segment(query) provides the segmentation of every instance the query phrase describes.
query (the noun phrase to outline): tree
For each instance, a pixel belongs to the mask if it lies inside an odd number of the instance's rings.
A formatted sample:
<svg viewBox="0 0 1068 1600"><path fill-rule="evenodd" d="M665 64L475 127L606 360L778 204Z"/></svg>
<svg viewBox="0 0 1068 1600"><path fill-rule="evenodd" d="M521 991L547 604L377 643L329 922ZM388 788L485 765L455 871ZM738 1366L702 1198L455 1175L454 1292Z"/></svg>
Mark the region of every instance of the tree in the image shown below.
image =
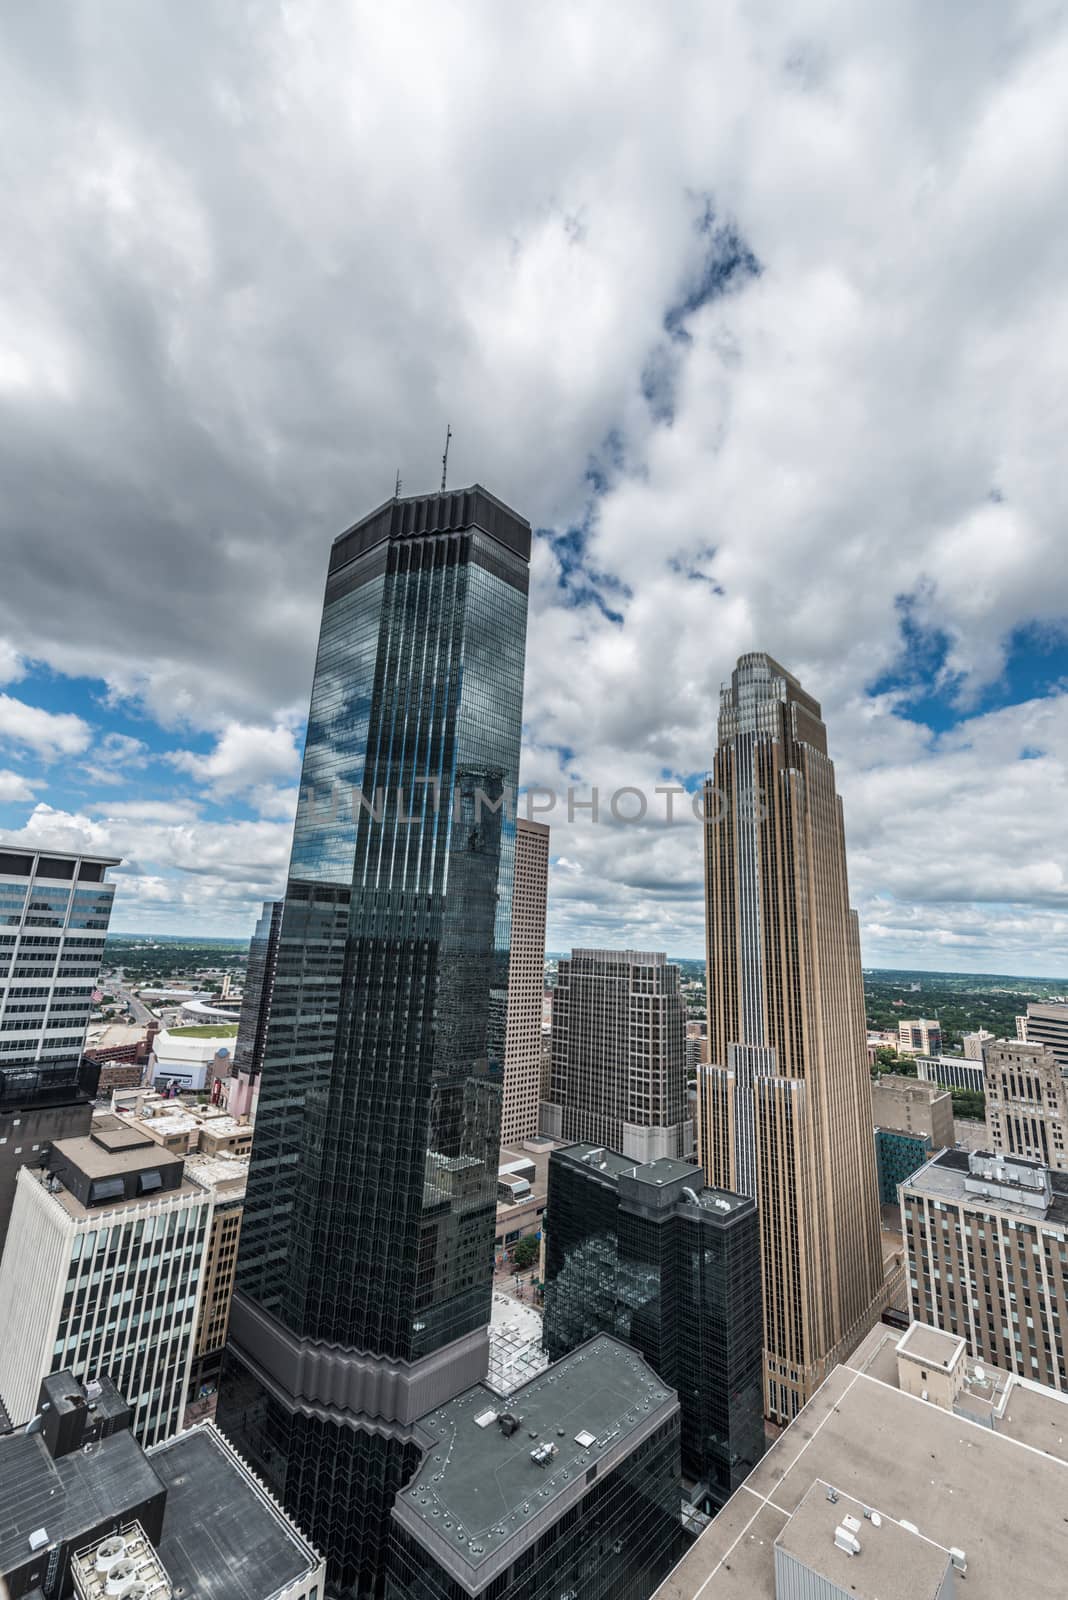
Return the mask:
<svg viewBox="0 0 1068 1600"><path fill-rule="evenodd" d="M519 1270L525 1270L535 1264L539 1255L539 1241L534 1235L526 1235L517 1241L513 1250L513 1259L515 1267Z"/></svg>
<svg viewBox="0 0 1068 1600"><path fill-rule="evenodd" d="M986 1114L986 1097L984 1092L953 1087L951 1091L954 1116L966 1120L984 1121Z"/></svg>

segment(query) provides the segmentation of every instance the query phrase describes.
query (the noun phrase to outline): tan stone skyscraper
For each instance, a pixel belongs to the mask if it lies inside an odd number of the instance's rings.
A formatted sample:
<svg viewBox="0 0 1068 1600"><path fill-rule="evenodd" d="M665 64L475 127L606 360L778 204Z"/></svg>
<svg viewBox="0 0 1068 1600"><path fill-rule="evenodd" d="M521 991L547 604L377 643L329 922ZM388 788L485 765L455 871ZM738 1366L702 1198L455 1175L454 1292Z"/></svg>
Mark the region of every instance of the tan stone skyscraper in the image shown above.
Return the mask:
<svg viewBox="0 0 1068 1600"><path fill-rule="evenodd" d="M763 653L742 656L722 697L714 770L706 797L706 912L710 1063L698 1073L700 1155L709 1184L753 1195L760 1214L764 1288L766 1404L769 1416L788 1421L882 1308L883 1273L858 924L849 907L843 817L819 706L792 675Z"/></svg>
<svg viewBox="0 0 1068 1600"><path fill-rule="evenodd" d="M512 926L509 965L501 1129L501 1145L508 1146L536 1134L538 1129L542 1044L542 1017L545 980L545 953L550 829L547 825L518 816L516 824L515 861L512 904Z"/></svg>

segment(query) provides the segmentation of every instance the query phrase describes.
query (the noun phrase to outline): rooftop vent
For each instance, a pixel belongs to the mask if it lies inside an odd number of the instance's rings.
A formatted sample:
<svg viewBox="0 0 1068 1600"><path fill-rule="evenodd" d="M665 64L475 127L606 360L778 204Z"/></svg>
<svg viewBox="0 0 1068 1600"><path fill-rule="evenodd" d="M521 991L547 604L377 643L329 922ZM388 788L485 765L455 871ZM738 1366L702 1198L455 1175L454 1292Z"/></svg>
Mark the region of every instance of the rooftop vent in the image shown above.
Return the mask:
<svg viewBox="0 0 1068 1600"><path fill-rule="evenodd" d="M481 1428L486 1428L498 1419L498 1413L491 1408L481 1412L474 1417L474 1421L477 1426Z"/></svg>
<svg viewBox="0 0 1068 1600"><path fill-rule="evenodd" d="M861 1551L861 1545L855 1534L843 1525L839 1525L835 1530L834 1539L835 1547L851 1557L859 1555Z"/></svg>
<svg viewBox="0 0 1068 1600"><path fill-rule="evenodd" d="M583 1449L587 1449L596 1442L596 1436L587 1430L582 1430L575 1435L575 1442L580 1445Z"/></svg>
<svg viewBox="0 0 1068 1600"><path fill-rule="evenodd" d="M40 1528L29 1534L29 1546L31 1551L35 1552L47 1546L49 1538L46 1528Z"/></svg>
<svg viewBox="0 0 1068 1600"><path fill-rule="evenodd" d="M951 1547L949 1553L953 1568L964 1576L967 1571L967 1564L965 1552L958 1547Z"/></svg>
<svg viewBox="0 0 1068 1600"><path fill-rule="evenodd" d="M97 1549L95 1563L95 1571L99 1574L106 1574L118 1563L123 1560L126 1553L126 1541L121 1536L115 1535L104 1540Z"/></svg>
<svg viewBox="0 0 1068 1600"><path fill-rule="evenodd" d="M107 1596L121 1597L121 1600L126 1600L129 1588L137 1579L137 1566L135 1562L124 1557L109 1569L104 1591Z"/></svg>
<svg viewBox="0 0 1068 1600"><path fill-rule="evenodd" d="M505 1412L499 1415L497 1419L502 1434L506 1437L512 1436L519 1428L521 1424L520 1419L510 1413Z"/></svg>

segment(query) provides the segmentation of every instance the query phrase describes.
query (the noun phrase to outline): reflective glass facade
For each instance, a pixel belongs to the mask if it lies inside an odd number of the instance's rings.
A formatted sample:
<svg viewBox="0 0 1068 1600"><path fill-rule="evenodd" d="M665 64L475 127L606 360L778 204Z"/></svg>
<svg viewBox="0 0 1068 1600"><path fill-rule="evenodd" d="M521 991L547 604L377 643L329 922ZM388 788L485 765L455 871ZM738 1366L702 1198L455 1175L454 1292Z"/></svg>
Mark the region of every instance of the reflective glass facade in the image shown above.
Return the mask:
<svg viewBox="0 0 1068 1600"><path fill-rule="evenodd" d="M723 1505L764 1453L760 1252L756 1207L749 1198L702 1189L699 1170L667 1159L640 1166L615 1153L583 1145L552 1153L549 1166L544 1343L555 1361L600 1331L611 1333L633 1345L680 1398L683 1470L693 1482L704 1482L712 1507Z"/></svg>
<svg viewBox="0 0 1068 1600"><path fill-rule="evenodd" d="M347 1583L373 1593L388 1487L413 1465L410 1427L376 1402L380 1433L359 1436L363 1374L351 1363L347 1405L327 1404L319 1425L297 1414L295 1340L409 1367L484 1327L489 1318L503 1042L494 993L507 987L530 528L481 489L389 503L337 540L330 563L292 855L262 1048L263 1071L238 1270L235 1333L219 1416L260 1465ZM262 1343L257 1362L242 1343L242 1301Z"/></svg>
<svg viewBox="0 0 1068 1600"><path fill-rule="evenodd" d="M579 1502L532 1540L519 1558L478 1592L478 1600L620 1600L648 1600L684 1549L679 1515L679 1422L677 1413L599 1481L596 1468L587 1476L591 1486ZM472 1589L456 1580L405 1528L394 1525L386 1591L387 1600L471 1600Z"/></svg>

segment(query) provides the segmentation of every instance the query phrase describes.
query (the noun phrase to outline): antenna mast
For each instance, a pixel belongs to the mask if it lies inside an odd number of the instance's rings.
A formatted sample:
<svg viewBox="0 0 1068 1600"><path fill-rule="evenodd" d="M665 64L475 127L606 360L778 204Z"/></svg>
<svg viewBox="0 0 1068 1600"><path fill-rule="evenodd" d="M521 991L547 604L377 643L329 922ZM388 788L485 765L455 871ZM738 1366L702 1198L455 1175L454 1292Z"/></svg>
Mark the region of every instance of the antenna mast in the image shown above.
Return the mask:
<svg viewBox="0 0 1068 1600"><path fill-rule="evenodd" d="M441 493L445 493L446 488L447 462L449 447L449 443L451 439L451 424L447 424L447 431L445 444L445 448L442 459Z"/></svg>
<svg viewBox="0 0 1068 1600"><path fill-rule="evenodd" d="M399 498L401 490L402 482L399 466L396 473L394 498Z"/></svg>

